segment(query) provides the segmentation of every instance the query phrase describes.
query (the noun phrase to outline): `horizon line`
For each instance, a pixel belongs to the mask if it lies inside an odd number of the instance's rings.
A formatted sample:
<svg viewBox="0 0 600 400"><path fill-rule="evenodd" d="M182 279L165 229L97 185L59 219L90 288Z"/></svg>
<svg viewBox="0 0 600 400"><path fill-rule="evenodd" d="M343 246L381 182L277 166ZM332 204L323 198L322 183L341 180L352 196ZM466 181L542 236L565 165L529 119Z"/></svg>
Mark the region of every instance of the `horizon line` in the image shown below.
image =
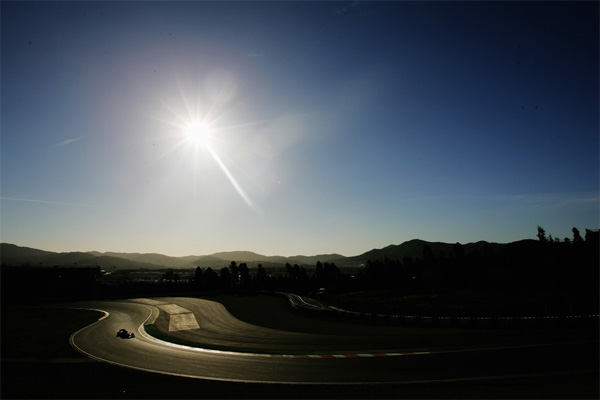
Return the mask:
<svg viewBox="0 0 600 400"><path fill-rule="evenodd" d="M358 256L374 250L381 250L387 247L394 246L399 246L405 243L416 241L420 241L433 244L447 244L452 245L458 243L462 245L474 244L482 242L493 244L508 244L527 240L536 241L539 239L530 238L526 238L505 242L496 242L484 240L471 241L464 243L458 242L453 242L435 241L415 238L395 244L389 244L382 247L374 248L367 250L352 256L347 256L337 252L322 253L313 255L297 254L288 256L282 255L268 255L249 250L239 250L221 251L205 254L190 254L179 256L156 252L122 251L75 250L63 251L49 250L6 242L0 242L0 244L14 245L15 246L56 253L92 253L94 252L102 254L112 253L133 254L154 254L174 258L201 257L211 256L222 253L252 253L260 256L272 258L273 257L291 258L298 257L311 257L327 255L338 255L342 258L350 258ZM585 230L595 231L599 231L600 229L593 229L585 228Z"/></svg>

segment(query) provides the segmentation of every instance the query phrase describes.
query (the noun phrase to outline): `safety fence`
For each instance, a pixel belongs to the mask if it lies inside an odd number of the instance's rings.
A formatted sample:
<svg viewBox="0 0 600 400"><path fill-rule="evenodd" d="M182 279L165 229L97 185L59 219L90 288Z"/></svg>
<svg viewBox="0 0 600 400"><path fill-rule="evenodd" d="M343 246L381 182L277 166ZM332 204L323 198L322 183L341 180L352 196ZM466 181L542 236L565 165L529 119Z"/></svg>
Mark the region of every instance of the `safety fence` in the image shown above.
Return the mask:
<svg viewBox="0 0 600 400"><path fill-rule="evenodd" d="M327 307L308 302L300 295L280 292L279 294L286 296L289 300L293 308L309 313L324 316L336 316L354 319L391 323L396 325L442 327L494 328L543 327L578 326L598 326L599 315L540 316L472 317L416 316L358 312L345 310L331 306Z"/></svg>

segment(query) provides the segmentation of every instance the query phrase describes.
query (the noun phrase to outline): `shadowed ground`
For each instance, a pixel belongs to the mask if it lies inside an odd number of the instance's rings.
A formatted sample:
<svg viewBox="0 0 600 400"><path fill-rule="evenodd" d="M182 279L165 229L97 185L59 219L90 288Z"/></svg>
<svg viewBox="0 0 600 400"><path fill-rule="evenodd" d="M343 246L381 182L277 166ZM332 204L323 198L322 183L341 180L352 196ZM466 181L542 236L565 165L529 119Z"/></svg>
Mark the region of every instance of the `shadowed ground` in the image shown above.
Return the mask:
<svg viewBox="0 0 600 400"><path fill-rule="evenodd" d="M351 320L330 320L305 315L292 309L285 297L259 295L255 296L216 296L209 302L192 298L172 298L155 300L169 301L194 312L200 329L170 332L168 326L169 321L167 313L161 313L155 324L161 338L183 344L240 351L293 354L298 353L388 351L406 352L451 350L560 343L598 340L598 329L563 328L543 329L470 329L411 327L389 326Z"/></svg>
<svg viewBox="0 0 600 400"><path fill-rule="evenodd" d="M75 330L98 318L99 313L86 311L27 308L9 310L2 308L2 398L598 398L598 380L597 361L591 364L593 369L589 371L575 371L539 376L513 377L480 381L432 382L425 384L399 384L348 386L295 385L231 383L196 380L145 373L91 361L68 347L67 337ZM348 327L335 328L326 321L313 320L307 325L306 316L290 314L291 318L272 321L273 316L284 316L280 312L285 309L287 303L264 298L251 299L232 296L226 302L230 311L249 322L270 326L281 324L280 328L289 329L296 324L304 324L304 331L315 333L324 328L339 333ZM547 354L543 350L537 355L574 363L587 354L572 353L567 350L557 354ZM358 323L356 331L369 328ZM589 349L593 354L597 355L597 345ZM252 305L263 308L257 313ZM4 351L9 347L15 349L12 353ZM476 365L478 356L471 361ZM248 313L243 317L244 309Z"/></svg>

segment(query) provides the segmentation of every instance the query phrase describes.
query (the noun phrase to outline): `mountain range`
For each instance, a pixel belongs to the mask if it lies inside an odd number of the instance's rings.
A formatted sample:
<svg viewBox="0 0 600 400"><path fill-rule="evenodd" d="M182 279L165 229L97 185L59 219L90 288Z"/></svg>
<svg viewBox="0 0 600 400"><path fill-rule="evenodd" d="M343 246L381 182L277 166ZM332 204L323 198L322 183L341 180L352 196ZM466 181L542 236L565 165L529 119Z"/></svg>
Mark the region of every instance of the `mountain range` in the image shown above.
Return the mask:
<svg viewBox="0 0 600 400"><path fill-rule="evenodd" d="M227 266L233 261L240 263L245 262L251 267L261 264L265 266L282 266L286 263L304 265L315 265L317 261L328 262L335 260L342 260L346 257L339 254L327 254L312 256L297 256L293 257L273 256L267 256L248 251L219 252L210 255L174 257L156 253L127 253L90 251L86 252L52 252L6 243L0 243L0 261L2 265L13 266L48 267L58 266L65 267L98 266L104 269L114 268L121 269L135 269L144 268L149 269L206 267L219 268Z"/></svg>
<svg viewBox="0 0 600 400"><path fill-rule="evenodd" d="M308 266L315 266L318 261L334 263L339 267L356 267L369 261L384 258L401 260L405 257L422 258L424 246L428 245L436 256L442 254L449 255L453 253L455 244L436 242L431 242L415 239L396 245L390 245L381 249L374 249L353 257L345 257L339 254L324 254L312 256L306 256L300 255L291 257L275 256L267 256L248 251L221 252L202 256L194 256L174 257L156 253L125 253L92 251L88 252L65 252L57 253L6 243L0 243L0 261L3 266L59 267L100 267L104 269L149 269L210 267L214 269L228 266L234 260L237 264L244 262L251 268L261 264L265 267L282 267L287 263ZM462 245L465 254L487 249L497 252L507 245L526 245L535 240L523 240L507 244L491 243L483 241Z"/></svg>

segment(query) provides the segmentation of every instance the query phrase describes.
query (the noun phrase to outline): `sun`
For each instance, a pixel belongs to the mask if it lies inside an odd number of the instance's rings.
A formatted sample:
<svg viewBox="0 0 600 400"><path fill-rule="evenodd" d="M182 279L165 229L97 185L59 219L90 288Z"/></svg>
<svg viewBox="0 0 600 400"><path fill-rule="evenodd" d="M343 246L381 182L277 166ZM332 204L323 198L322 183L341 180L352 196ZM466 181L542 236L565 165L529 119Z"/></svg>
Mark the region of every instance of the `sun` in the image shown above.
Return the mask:
<svg viewBox="0 0 600 400"><path fill-rule="evenodd" d="M210 147L211 130L209 126L204 122L199 120L195 120L190 122L185 128L185 137L188 143L201 147Z"/></svg>
<svg viewBox="0 0 600 400"><path fill-rule="evenodd" d="M235 148L235 133L246 127L250 128L268 123L273 120L266 120L230 125L223 124L224 118L233 109L225 109L225 103L231 101L231 83L227 81L223 82L221 90L217 90L212 103L201 95L201 87L197 92L197 99L192 98L183 90L183 86L177 78L177 85L180 91L181 101L173 104L157 98L158 102L164 107L161 114L150 117L170 127L170 137L174 139L174 143L161 157L165 157L178 149L189 158L193 171L194 177L193 181L194 195L196 197L196 184L201 174L212 170L205 162L212 159L242 199L251 209L256 210L255 206L228 166L226 161L231 162L231 154L223 159L220 155ZM219 88L218 81L215 88ZM164 115L166 111L169 115Z"/></svg>

